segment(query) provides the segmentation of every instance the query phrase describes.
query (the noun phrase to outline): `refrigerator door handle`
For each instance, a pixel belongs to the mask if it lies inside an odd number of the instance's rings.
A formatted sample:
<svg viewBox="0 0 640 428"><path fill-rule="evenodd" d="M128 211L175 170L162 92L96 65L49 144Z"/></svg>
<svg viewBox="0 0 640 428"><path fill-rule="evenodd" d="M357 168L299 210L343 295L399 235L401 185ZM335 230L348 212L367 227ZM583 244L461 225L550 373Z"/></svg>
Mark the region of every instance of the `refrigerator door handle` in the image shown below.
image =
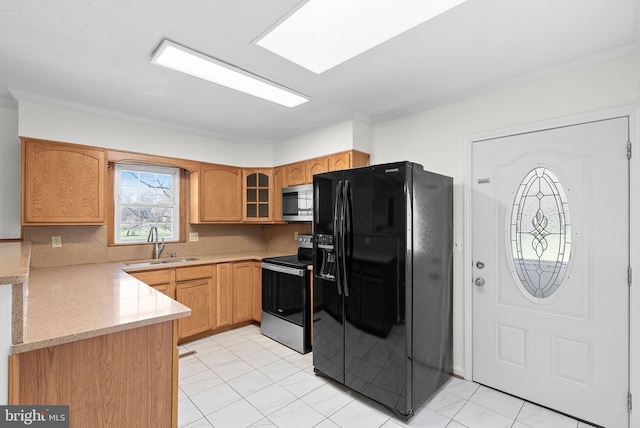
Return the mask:
<svg viewBox="0 0 640 428"><path fill-rule="evenodd" d="M333 231L334 237L334 250L336 258L336 265L337 271L335 277L338 295L342 295L342 289L340 267L340 263L339 263L341 255L340 246L341 221L342 201L342 194L343 182L339 181L336 187L336 196L334 208L334 227Z"/></svg>
<svg viewBox="0 0 640 428"><path fill-rule="evenodd" d="M342 225L341 248L342 256L341 261L343 276L343 285L345 297L349 297L348 286L347 271L346 266L347 258L349 255L349 250L347 244L347 238L350 244L351 235L351 216L350 191L350 184L348 180L345 180L343 187Z"/></svg>

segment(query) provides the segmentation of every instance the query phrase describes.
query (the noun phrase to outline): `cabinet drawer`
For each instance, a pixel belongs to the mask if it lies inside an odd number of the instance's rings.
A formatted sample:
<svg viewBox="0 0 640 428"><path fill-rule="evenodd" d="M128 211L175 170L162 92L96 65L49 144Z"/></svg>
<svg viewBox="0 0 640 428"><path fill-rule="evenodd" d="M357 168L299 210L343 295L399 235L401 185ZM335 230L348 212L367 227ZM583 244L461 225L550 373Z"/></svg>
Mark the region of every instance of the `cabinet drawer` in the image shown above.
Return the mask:
<svg viewBox="0 0 640 428"><path fill-rule="evenodd" d="M171 282L171 271L168 269L164 269L162 270L157 270L141 272L134 272L129 274L133 276L137 279L149 285L154 285L167 284Z"/></svg>
<svg viewBox="0 0 640 428"><path fill-rule="evenodd" d="M200 266L186 267L180 268L176 268L176 282L186 281L188 280L204 278L208 278L212 277L212 265L202 265Z"/></svg>
<svg viewBox="0 0 640 428"><path fill-rule="evenodd" d="M156 285L151 287L154 288L154 289L166 295L169 295L169 284L163 284L161 285Z"/></svg>

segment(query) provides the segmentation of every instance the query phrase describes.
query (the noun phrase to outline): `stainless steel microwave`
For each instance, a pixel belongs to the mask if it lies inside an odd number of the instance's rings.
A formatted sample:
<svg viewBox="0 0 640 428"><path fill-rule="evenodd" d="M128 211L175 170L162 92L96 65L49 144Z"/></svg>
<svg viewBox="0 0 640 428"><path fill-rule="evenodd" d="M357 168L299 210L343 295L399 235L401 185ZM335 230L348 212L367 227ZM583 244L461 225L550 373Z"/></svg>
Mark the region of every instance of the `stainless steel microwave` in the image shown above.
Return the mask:
<svg viewBox="0 0 640 428"><path fill-rule="evenodd" d="M313 221L313 184L307 184L305 185L294 186L283 188L282 191L282 221Z"/></svg>

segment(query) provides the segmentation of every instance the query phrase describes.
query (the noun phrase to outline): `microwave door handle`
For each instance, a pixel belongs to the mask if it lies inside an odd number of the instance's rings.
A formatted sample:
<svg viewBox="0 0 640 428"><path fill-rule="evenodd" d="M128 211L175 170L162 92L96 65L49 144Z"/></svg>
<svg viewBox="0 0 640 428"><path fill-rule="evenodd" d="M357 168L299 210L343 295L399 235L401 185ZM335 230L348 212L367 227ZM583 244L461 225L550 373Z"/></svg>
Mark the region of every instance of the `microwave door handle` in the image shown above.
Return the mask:
<svg viewBox="0 0 640 428"><path fill-rule="evenodd" d="M342 205L342 192L343 182L339 181L336 187L336 196L334 208L334 227L333 231L334 237L334 249L336 257L336 283L338 295L342 295L341 275L340 268L340 259L341 255L340 246L341 215Z"/></svg>

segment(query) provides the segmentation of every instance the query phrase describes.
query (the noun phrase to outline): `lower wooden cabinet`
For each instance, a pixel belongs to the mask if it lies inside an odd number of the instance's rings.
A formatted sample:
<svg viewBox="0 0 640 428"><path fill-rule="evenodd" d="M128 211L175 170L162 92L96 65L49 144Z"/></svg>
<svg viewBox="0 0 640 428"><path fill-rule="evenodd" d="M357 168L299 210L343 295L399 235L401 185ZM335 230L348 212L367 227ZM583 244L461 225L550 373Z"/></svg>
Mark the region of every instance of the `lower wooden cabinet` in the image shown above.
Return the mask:
<svg viewBox="0 0 640 428"><path fill-rule="evenodd" d="M260 322L262 313L262 282L261 261L242 261L221 263L131 272L129 274L150 286L183 304L191 309L191 316L177 320L178 339L183 342L192 336L200 337L207 332L214 332L218 329L227 329L236 324L245 324L252 321Z"/></svg>
<svg viewBox="0 0 640 428"><path fill-rule="evenodd" d="M215 329L214 304L214 288L212 284L213 280L210 276L208 279L200 279L177 283L176 286L176 300L191 309L191 316L179 319L178 322L178 338L180 339L210 330Z"/></svg>
<svg viewBox="0 0 640 428"><path fill-rule="evenodd" d="M239 262L233 263L233 323L237 323L253 319L253 262L248 261L246 262Z"/></svg>
<svg viewBox="0 0 640 428"><path fill-rule="evenodd" d="M178 363L177 340L173 320L145 326L11 355L9 361L9 405L69 405L69 428L108 427L177 428L178 398Z"/></svg>
<svg viewBox="0 0 640 428"><path fill-rule="evenodd" d="M231 325L232 321L232 308L233 296L232 292L233 280L233 276L232 263L220 263L216 265L217 271L216 298L216 302L217 314L216 312L217 327L221 327Z"/></svg>
<svg viewBox="0 0 640 428"><path fill-rule="evenodd" d="M159 291L174 299L175 299L175 291L172 285L172 274L171 269L156 269L158 270L143 271L130 273L132 276Z"/></svg>
<svg viewBox="0 0 640 428"><path fill-rule="evenodd" d="M261 323L262 307L262 271L261 262L253 261L253 267L253 320Z"/></svg>

